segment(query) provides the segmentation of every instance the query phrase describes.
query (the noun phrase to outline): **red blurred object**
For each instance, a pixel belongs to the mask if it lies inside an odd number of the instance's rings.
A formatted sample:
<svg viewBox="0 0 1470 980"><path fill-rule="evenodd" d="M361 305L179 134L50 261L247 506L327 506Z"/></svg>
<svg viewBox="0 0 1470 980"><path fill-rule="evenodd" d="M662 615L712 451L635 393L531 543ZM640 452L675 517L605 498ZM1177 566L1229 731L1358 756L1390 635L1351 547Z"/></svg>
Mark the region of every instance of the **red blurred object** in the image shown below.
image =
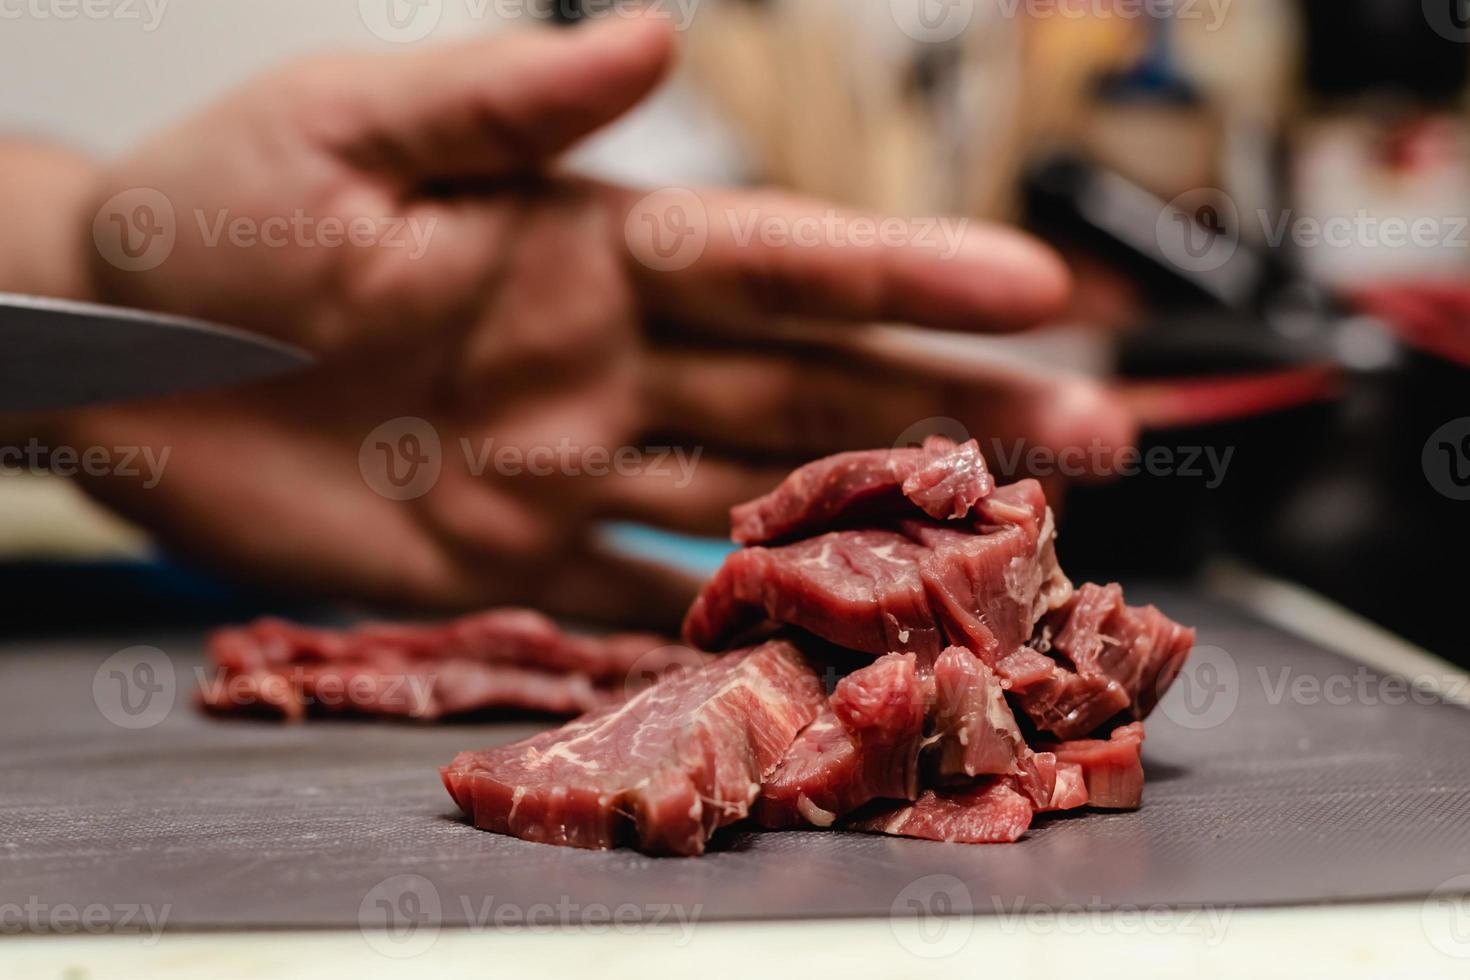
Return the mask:
<svg viewBox="0 0 1470 980"><path fill-rule="evenodd" d="M1223 377L1190 378L1124 383L1118 389L1143 427L1157 429L1178 428L1252 417L1338 397L1341 392L1340 371L1335 365L1311 365L1304 367Z"/></svg>
<svg viewBox="0 0 1470 980"><path fill-rule="evenodd" d="M1470 284L1456 282L1389 283L1355 290L1346 295L1347 301L1357 309L1384 321L1403 342L1423 351L1464 366L1470 366Z"/></svg>

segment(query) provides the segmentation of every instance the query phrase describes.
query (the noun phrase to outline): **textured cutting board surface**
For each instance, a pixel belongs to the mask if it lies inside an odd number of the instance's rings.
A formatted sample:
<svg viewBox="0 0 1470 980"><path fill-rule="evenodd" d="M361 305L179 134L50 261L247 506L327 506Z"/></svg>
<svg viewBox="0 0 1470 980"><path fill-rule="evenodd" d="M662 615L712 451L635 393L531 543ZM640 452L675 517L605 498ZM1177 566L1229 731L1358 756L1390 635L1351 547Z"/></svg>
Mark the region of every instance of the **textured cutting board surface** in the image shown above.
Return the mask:
<svg viewBox="0 0 1470 980"><path fill-rule="evenodd" d="M696 916L702 920L891 915L914 908L980 912L1155 905L1224 907L1423 896L1470 870L1470 716L1249 618L1227 605L1171 590L1142 589L1130 594L1200 628L1200 647L1182 679L1148 723L1146 801L1138 813L1089 813L1046 820L1015 845L973 847L851 834L729 831L703 859L652 859L629 851L589 852L535 845L482 832L463 823L435 771L457 751L521 738L538 727L521 723L430 727L321 721L298 726L200 717L190 701L201 662L199 636L146 633L84 640L11 643L0 655L0 903L167 907L169 929L355 926L380 922L385 907L416 909L446 925L478 925L547 905L561 921L608 909L624 917ZM156 646L169 658L132 655L107 659L135 643Z"/></svg>

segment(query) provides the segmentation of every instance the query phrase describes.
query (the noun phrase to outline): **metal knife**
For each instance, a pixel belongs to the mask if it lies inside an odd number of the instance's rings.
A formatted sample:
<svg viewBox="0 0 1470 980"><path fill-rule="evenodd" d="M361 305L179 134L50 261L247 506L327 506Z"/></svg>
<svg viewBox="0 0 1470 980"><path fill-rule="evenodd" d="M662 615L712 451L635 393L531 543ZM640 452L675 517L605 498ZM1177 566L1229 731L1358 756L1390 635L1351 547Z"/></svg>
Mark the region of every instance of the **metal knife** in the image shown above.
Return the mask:
<svg viewBox="0 0 1470 980"><path fill-rule="evenodd" d="M234 329L185 318L64 300L0 293L0 412L30 412L202 390L264 379L308 365L313 359L305 352L289 345Z"/></svg>

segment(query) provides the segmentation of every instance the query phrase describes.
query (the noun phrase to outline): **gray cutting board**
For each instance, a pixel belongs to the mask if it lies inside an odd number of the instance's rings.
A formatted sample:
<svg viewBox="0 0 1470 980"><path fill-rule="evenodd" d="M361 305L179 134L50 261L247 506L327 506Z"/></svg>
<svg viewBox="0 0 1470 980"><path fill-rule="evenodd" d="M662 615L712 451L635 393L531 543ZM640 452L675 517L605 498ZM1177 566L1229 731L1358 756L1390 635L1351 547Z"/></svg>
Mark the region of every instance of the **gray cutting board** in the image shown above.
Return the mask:
<svg viewBox="0 0 1470 980"><path fill-rule="evenodd" d="M1276 631L1224 605L1175 592L1140 590L1177 618L1200 627L1201 656L1148 724L1146 805L1137 813L1079 815L1050 820L1015 845L975 847L832 833L727 833L703 859L651 859L632 852L586 852L535 845L482 832L461 823L435 772L455 751L519 738L535 728L526 724L437 727L331 722L294 726L200 718L188 703L200 638L141 634L86 642L14 643L0 649L0 902L169 906L169 928L349 927L374 918L379 897L401 906L405 889L447 925L477 923L489 908L623 908L622 914L657 915L666 904L711 920L887 915L947 889L953 908L984 913L1028 907L1196 905L1233 906L1423 896L1470 869L1470 715L1458 707L1414 701L1345 660ZM135 721L163 720L145 729L118 728L98 707L117 717L117 701L99 667L115 650L136 642L160 645L175 663L173 709L163 713L166 690Z"/></svg>

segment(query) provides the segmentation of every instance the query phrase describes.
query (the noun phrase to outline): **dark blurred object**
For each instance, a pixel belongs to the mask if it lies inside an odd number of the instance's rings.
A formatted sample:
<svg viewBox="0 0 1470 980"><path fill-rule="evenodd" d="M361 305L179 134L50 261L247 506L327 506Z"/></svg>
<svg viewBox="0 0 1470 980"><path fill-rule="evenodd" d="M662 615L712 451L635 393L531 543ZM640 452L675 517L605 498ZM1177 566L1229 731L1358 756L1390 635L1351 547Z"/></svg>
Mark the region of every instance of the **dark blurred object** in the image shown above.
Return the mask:
<svg viewBox="0 0 1470 980"><path fill-rule="evenodd" d="M1125 274L1148 299L1154 313L1118 338L1116 367L1120 386L1146 423L1140 446L1145 472L1110 485L1077 488L1070 497L1060 544L1064 563L1082 575L1190 572L1211 555L1234 554L1304 584L1441 655L1470 664L1457 616L1450 614L1468 579L1459 562L1470 544L1469 503L1453 499L1437 488L1425 462L1425 443L1442 425L1470 414L1470 369L1450 354L1470 346L1470 288L1369 288L1337 296L1298 277L1288 249L1255 252L1234 238L1231 228L1198 229L1203 243L1224 242L1227 251L1211 257L1207 247L1184 255L1162 230L1178 210L1117 175L1079 160L1054 160L1032 172L1027 195L1032 226L1067 249L1087 251Z"/></svg>
<svg viewBox="0 0 1470 980"><path fill-rule="evenodd" d="M1193 214L1170 204L1123 175L1073 155L1057 154L1028 169L1024 181L1023 199L1027 225L1044 239L1075 247L1103 258L1143 289L1150 305L1157 308L1222 308L1244 314L1253 309L1265 288L1266 265L1260 256L1238 242L1238 229L1223 225L1197 228L1199 251L1194 255L1184 254L1182 263L1168 253L1173 240L1164 240L1159 230L1171 231L1196 222L1209 204L1202 198ZM1215 248L1231 250L1229 257L1217 262L1206 253ZM1180 233L1179 246L1194 251L1189 238Z"/></svg>
<svg viewBox="0 0 1470 980"><path fill-rule="evenodd" d="M586 15L584 0L552 0L549 11L549 18L552 22L569 25L580 22Z"/></svg>
<svg viewBox="0 0 1470 980"><path fill-rule="evenodd" d="M1431 17L1447 29L1456 28L1470 37L1470 21L1460 0L1300 0L1306 28L1306 86L1313 95L1333 99L1351 99L1372 95L1396 95L1429 105L1458 105L1462 99L1470 72L1465 43L1436 30Z"/></svg>
<svg viewBox="0 0 1470 980"><path fill-rule="evenodd" d="M131 627L210 627L229 622L242 622L267 614L301 619L319 617L321 610L297 597L273 596L237 587L172 561L118 561L95 562L37 561L0 562L0 589L7 598L0 620L7 636L77 634Z"/></svg>
<svg viewBox="0 0 1470 980"><path fill-rule="evenodd" d="M1347 292L1348 300L1358 309L1383 321L1406 344L1426 354L1470 369L1470 283L1423 282L1369 285Z"/></svg>

